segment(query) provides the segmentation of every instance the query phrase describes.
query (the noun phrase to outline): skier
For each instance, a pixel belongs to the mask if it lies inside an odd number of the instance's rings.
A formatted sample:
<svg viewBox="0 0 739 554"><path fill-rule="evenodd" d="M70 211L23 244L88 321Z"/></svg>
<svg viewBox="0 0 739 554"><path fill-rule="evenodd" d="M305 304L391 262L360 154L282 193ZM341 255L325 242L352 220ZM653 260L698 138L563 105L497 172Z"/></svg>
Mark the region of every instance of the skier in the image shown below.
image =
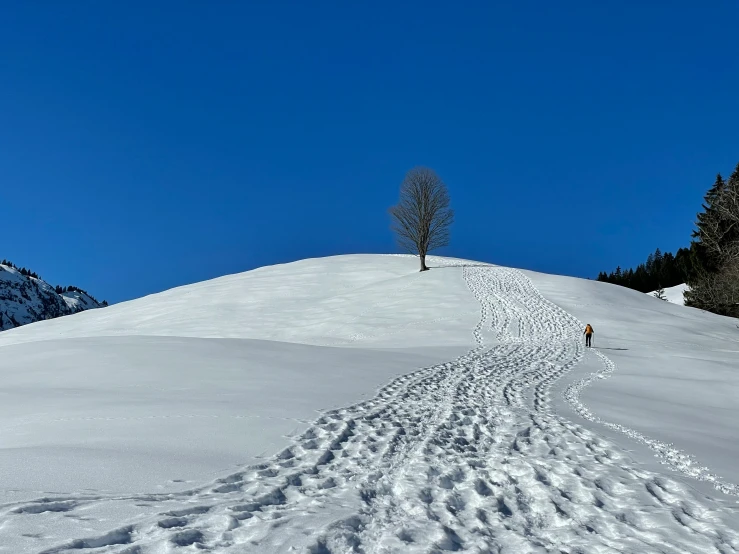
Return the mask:
<svg viewBox="0 0 739 554"><path fill-rule="evenodd" d="M594 331L591 325L587 324L585 329L584 334L586 338L586 347L591 347L591 342Z"/></svg>

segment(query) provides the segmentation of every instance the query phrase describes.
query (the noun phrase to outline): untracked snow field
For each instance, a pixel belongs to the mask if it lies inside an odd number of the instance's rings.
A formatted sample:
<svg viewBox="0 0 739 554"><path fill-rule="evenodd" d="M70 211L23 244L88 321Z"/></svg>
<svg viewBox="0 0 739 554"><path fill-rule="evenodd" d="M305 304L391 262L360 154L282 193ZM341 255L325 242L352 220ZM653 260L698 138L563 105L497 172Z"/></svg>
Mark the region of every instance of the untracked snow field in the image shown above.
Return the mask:
<svg viewBox="0 0 739 554"><path fill-rule="evenodd" d="M728 553L739 552L739 334L735 321L669 303L612 285L445 258L431 258L432 271L417 273L417 259L404 256L356 255L302 261L220 278L105 308L0 333L0 552L141 554L173 552L264 553L433 553L451 551L478 553ZM594 349L586 349L581 336L585 322L596 328Z"/></svg>

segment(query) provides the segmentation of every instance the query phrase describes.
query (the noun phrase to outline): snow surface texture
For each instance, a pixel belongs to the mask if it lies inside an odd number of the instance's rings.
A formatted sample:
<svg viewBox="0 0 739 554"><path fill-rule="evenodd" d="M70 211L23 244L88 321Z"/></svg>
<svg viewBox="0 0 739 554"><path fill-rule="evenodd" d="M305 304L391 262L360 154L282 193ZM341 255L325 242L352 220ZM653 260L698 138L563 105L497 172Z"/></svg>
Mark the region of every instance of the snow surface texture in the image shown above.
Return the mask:
<svg viewBox="0 0 739 554"><path fill-rule="evenodd" d="M686 460L681 470L693 475L701 465L711 470L699 472L705 477L709 489L718 483L708 475L712 473L731 483L739 483L738 421L739 375L737 360L739 352L739 331L736 320L673 304L615 285L525 272L546 298L595 328L594 345L608 360L589 355L569 379L561 380L558 399L567 394L565 388L581 380L596 375L582 393L582 400L606 426L603 430L610 436L613 424L643 433L652 443L653 448L642 439L633 437L654 454L671 444L683 453L695 455L695 460Z"/></svg>
<svg viewBox="0 0 739 554"><path fill-rule="evenodd" d="M70 291L59 295L54 288L41 279L23 275L17 270L11 267L0 264L0 331L39 321L55 318L76 313L88 309L102 307L99 303L84 293Z"/></svg>
<svg viewBox="0 0 739 554"><path fill-rule="evenodd" d="M689 289L688 285L684 284L680 284L672 287L665 288L663 295L666 301L680 305L685 305L684 292ZM647 294L653 297L656 293L656 290Z"/></svg>
<svg viewBox="0 0 739 554"><path fill-rule="evenodd" d="M739 548L739 511L728 474L717 484L664 457L670 465L647 467L631 436L602 424L621 414L610 409L601 414L602 391L618 384L620 403L634 407L649 400L629 396L629 367L654 380L672 370L638 346L658 345L675 330L694 331L693 367L719 397L727 388L736 395L737 375L721 374L736 354L723 354L714 336L729 337L730 320L671 305L619 287L446 259L433 259L436 270L415 274L415 260L402 257L352 256L301 262L217 280L106 309L14 330L0 336L4 393L11 399L26 392L16 408L36 402L8 426L9 413L1 414L2 436L18 441L15 472L35 472L27 467L32 443L50 452L36 490L10 491L0 510L0 552L296 552L319 553L354 552L736 552ZM72 450L104 444L110 458L121 458L132 445L176 469L165 443L185 458L203 455L196 441L229 452L230 441L241 440L247 462L253 442L278 452L204 482L204 475L193 477L186 487L156 490L122 481L116 491L59 485L64 469L54 465L55 455L77 435ZM695 386L679 368L675 384L651 395L669 405L681 424L683 403L736 422L738 407L713 405L714 399L688 392ZM281 439L270 419L234 432L235 418L219 424L225 414L240 410L245 423L266 415L290 420L297 432ZM182 405L191 408L165 432L139 437L130 420L161 421ZM722 437L707 417L678 435L676 450L690 446L696 433ZM57 430L39 431L55 417L75 411L79 420L97 422L82 429L63 421ZM581 335L585 316L596 329L596 350L585 350ZM312 420L295 416L329 404L336 406ZM360 390L397 375L369 399ZM129 443L118 451L104 440L112 434ZM425 369L408 371L420 352L426 352ZM121 410L111 426L97 414ZM700 451L704 464L715 465L714 451ZM724 452L735 460L739 449L735 439ZM628 347L606 346L601 334ZM646 434L642 419L627 425ZM631 352L615 366L610 355ZM235 295L237 310L220 300ZM653 332L672 316L671 329ZM610 328L597 323L610 312ZM591 373L613 377L587 381ZM177 321L176 306L187 308ZM625 325L642 327L620 334Z"/></svg>

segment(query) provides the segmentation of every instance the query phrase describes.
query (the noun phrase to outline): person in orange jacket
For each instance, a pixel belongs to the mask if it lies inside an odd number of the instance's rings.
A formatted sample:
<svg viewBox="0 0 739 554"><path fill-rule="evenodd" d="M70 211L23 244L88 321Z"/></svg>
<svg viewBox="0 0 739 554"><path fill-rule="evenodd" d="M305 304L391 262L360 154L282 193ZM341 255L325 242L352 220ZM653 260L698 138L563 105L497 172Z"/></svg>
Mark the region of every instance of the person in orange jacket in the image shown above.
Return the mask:
<svg viewBox="0 0 739 554"><path fill-rule="evenodd" d="M591 347L591 342L594 331L591 325L587 323L584 333L586 340L586 347Z"/></svg>

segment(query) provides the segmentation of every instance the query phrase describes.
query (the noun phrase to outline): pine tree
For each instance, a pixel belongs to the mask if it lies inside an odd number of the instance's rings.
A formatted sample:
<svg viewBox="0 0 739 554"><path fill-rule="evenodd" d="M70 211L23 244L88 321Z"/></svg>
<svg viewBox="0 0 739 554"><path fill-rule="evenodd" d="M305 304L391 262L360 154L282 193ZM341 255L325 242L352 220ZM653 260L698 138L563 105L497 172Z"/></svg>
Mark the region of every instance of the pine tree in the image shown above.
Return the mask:
<svg viewBox="0 0 739 554"><path fill-rule="evenodd" d="M655 251L654 256L654 266L655 264L654 270L658 273L661 268L661 267L663 260L663 255L660 249L658 247Z"/></svg>
<svg viewBox="0 0 739 554"><path fill-rule="evenodd" d="M664 289L660 286L654 293L653 295L657 298L664 301L668 301L667 300Z"/></svg>
<svg viewBox="0 0 739 554"><path fill-rule="evenodd" d="M602 272L597 279L647 293L653 291L661 285L668 287L689 282L689 275L694 271L693 250L685 248L679 249L677 255L668 252L664 254L659 248L647 257L647 261L625 271L619 267L609 274Z"/></svg>
<svg viewBox="0 0 739 554"><path fill-rule="evenodd" d="M689 283L691 288L685 295L686 304L723 315L739 316L739 163L727 181L719 177L707 194L702 213L698 214L695 226L693 247L697 254L698 266Z"/></svg>
<svg viewBox="0 0 739 554"><path fill-rule="evenodd" d="M629 270L623 273L623 285L630 288L633 288L634 279L635 273L632 267Z"/></svg>
<svg viewBox="0 0 739 554"><path fill-rule="evenodd" d="M726 183L726 193L724 196L724 203L721 207L723 208L722 212L727 225L730 229L725 238L727 242L735 242L739 240L739 162Z"/></svg>
<svg viewBox="0 0 739 554"><path fill-rule="evenodd" d="M702 205L703 211L697 214L695 229L691 234L694 240L697 261L701 269L711 272L716 270L718 263L717 256L708 246L712 241L717 239L716 233L723 234L722 230L724 226L721 222L722 218L719 209L721 197L726 188L726 183L720 174L718 174L713 185L706 194Z"/></svg>

